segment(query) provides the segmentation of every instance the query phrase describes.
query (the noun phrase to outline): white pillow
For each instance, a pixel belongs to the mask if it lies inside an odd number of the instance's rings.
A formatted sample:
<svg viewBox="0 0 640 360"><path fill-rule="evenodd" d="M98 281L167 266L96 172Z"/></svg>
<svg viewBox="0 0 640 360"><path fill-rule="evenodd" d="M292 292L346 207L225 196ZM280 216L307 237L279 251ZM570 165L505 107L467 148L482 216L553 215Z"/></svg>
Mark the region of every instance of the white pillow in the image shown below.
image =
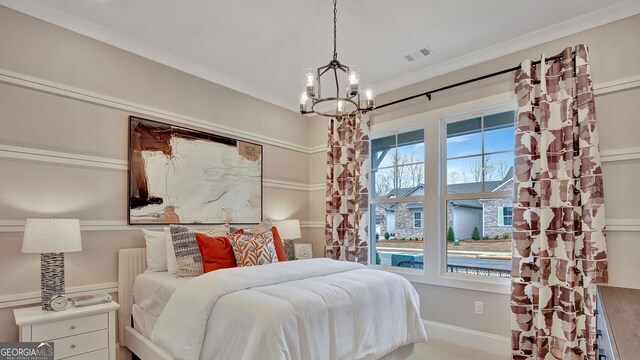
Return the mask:
<svg viewBox="0 0 640 360"><path fill-rule="evenodd" d="M142 229L145 238L146 246L147 271L157 272L162 271L167 271L167 261L166 240L165 231L151 231L144 229Z"/></svg>
<svg viewBox="0 0 640 360"><path fill-rule="evenodd" d="M167 269L169 274L177 274L178 270L178 266L174 248L170 231L170 227L164 227L164 240L165 244L166 264Z"/></svg>

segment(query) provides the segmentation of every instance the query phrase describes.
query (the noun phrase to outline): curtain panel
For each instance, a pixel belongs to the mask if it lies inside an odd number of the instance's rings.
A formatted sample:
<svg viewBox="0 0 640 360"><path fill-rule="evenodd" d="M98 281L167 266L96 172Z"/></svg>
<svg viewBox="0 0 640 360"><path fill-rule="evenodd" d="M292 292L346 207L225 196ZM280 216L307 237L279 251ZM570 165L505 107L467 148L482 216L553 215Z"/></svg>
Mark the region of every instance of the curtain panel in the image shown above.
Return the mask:
<svg viewBox="0 0 640 360"><path fill-rule="evenodd" d="M547 63L543 55L540 65L533 65L531 60L525 60L515 75L515 91L519 108L515 139L515 156L514 171L515 201L513 209L513 263L511 305L512 359L595 359L595 316L596 284L607 283L607 262L605 228L605 212L601 165L592 85L587 46L577 45L574 59L571 48L564 49L561 59Z"/></svg>
<svg viewBox="0 0 640 360"><path fill-rule="evenodd" d="M329 124L327 151L326 198L326 216L325 233L326 237L325 256L332 259L356 262L368 264L368 245L369 209L368 204L369 188L369 119L365 120L360 114L355 116L345 117L340 120L332 119Z"/></svg>

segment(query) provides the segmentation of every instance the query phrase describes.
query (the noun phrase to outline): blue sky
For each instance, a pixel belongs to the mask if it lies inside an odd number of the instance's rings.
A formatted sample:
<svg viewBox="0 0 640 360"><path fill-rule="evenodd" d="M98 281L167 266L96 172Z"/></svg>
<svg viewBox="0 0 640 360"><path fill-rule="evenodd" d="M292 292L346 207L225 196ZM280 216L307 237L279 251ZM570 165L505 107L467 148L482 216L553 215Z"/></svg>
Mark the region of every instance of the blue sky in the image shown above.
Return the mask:
<svg viewBox="0 0 640 360"><path fill-rule="evenodd" d="M476 133L458 136L447 139L447 158L453 158L474 155L482 155L482 133ZM448 160L447 165L448 183L456 183L475 182L472 169L474 164L479 164L481 161L481 156L475 156L468 158ZM514 142L514 127L508 127L507 128L485 131L484 136L484 140L485 152L492 152L512 150ZM513 166L513 152L490 155L485 161L494 165L495 170L485 175L487 181L494 180L500 180L508 168ZM453 173L458 175L451 175Z"/></svg>

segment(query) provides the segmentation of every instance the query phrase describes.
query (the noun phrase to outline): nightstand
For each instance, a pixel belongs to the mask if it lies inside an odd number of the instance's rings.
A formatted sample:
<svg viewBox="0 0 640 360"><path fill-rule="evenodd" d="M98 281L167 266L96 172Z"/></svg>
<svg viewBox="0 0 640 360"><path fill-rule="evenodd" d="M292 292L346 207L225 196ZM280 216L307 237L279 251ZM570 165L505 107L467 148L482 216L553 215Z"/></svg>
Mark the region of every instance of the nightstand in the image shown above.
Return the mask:
<svg viewBox="0 0 640 360"><path fill-rule="evenodd" d="M77 360L115 360L116 353L115 336L116 327L115 320L115 312L119 307L119 303L111 302L109 303L76 308L71 307L63 311L43 311L40 306L13 310L16 323L19 327L19 341L26 342L52 341L54 345L54 359Z"/></svg>

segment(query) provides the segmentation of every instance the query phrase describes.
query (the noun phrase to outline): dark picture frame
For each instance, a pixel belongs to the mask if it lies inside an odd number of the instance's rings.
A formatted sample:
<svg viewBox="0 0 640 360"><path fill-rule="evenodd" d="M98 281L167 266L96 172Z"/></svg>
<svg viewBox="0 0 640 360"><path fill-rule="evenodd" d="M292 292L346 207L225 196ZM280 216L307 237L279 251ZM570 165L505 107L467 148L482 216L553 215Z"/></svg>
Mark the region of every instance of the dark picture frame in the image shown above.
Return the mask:
<svg viewBox="0 0 640 360"><path fill-rule="evenodd" d="M187 225L211 225L227 223L238 225L257 224L263 220L263 146L259 144L134 116L129 117L127 218L130 225L182 224Z"/></svg>

